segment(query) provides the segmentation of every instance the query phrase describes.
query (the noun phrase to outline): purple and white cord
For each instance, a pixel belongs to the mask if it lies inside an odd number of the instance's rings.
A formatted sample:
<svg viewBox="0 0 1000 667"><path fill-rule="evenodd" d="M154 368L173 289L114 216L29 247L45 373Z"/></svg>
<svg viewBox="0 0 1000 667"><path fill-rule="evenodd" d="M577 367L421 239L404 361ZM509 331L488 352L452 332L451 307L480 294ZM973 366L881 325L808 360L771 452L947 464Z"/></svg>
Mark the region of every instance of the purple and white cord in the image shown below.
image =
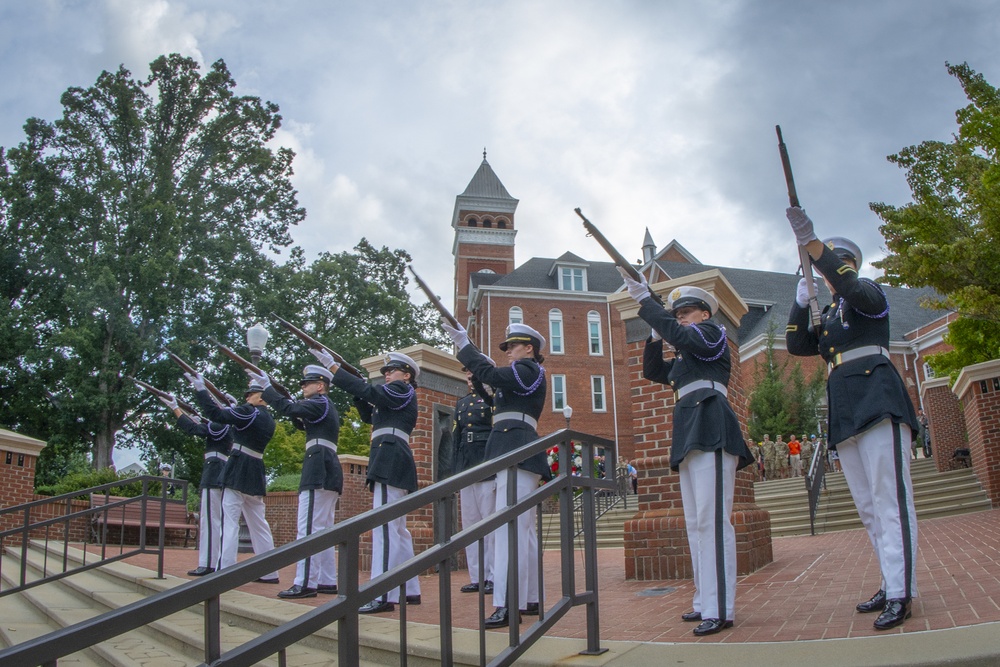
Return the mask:
<svg viewBox="0 0 1000 667"><path fill-rule="evenodd" d="M527 396L535 392L543 381L545 374L545 370L543 366L539 365L539 374L533 384L529 386L524 384L518 373L516 365L517 362L512 362L511 367L515 380L524 391L521 392L514 390L513 393L520 396Z"/></svg>
<svg viewBox="0 0 1000 667"><path fill-rule="evenodd" d="M694 357L699 360L709 362L717 360L723 355L727 348L727 336L725 326L718 325L722 335L719 340L714 343L709 342L699 326L693 327L707 347L714 348L721 345L721 347L716 355L711 357L703 357L698 355L693 352L688 352Z"/></svg>

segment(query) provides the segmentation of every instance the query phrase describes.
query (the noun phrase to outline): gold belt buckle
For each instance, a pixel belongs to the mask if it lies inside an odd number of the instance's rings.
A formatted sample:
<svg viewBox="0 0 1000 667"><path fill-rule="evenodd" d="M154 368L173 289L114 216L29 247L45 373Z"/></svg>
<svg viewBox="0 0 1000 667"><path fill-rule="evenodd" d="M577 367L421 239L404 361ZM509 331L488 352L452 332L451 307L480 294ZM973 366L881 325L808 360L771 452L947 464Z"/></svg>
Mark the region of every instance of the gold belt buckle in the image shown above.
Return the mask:
<svg viewBox="0 0 1000 667"><path fill-rule="evenodd" d="M834 357L832 362L831 363L834 368L842 364L842 353L837 353Z"/></svg>

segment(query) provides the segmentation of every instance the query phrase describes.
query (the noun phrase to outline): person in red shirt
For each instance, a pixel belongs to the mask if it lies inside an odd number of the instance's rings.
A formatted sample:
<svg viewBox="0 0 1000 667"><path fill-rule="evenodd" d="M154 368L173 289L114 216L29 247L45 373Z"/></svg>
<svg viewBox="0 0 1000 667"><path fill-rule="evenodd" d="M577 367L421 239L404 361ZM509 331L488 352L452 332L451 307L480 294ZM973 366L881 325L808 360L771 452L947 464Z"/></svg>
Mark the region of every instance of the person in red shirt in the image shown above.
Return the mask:
<svg viewBox="0 0 1000 667"><path fill-rule="evenodd" d="M802 468L801 459L801 444L794 434L792 434L788 443L789 457L789 461L793 477L800 477Z"/></svg>

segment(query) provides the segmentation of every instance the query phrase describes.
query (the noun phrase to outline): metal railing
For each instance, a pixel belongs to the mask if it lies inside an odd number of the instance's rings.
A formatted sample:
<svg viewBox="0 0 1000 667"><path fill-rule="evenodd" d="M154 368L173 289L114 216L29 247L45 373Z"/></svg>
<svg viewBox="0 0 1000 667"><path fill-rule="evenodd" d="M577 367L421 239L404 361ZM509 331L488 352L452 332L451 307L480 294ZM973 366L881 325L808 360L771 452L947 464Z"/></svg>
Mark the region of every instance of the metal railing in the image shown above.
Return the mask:
<svg viewBox="0 0 1000 667"><path fill-rule="evenodd" d="M628 476L624 468L615 468L616 479L612 481L614 486L607 490L595 494L595 521L621 504L624 509L628 509L628 496L630 489ZM587 526L584 510L584 501L582 493L575 498L573 511L574 521L574 531L573 536L575 540L581 536Z"/></svg>
<svg viewBox="0 0 1000 667"><path fill-rule="evenodd" d="M186 508L187 481L156 476L137 476L15 506L0 510L0 523L14 523L16 527L0 531L0 544L12 550L19 550L19 570L14 584L6 585L0 577L1 597L138 554L158 553L158 577L162 579L167 503L175 503ZM126 507L138 507L143 521L136 527L138 531L138 545L125 545ZM40 575L28 581L29 544L33 541L42 543L43 560ZM112 489L141 482L141 495L108 502ZM73 510L73 501L82 497L89 499L92 495L104 495L105 503L80 510ZM81 542L83 557L81 564L71 567L68 549L72 542ZM159 504L158 521L147 526L145 519L151 502ZM158 543L152 548L147 542L147 528L158 528ZM182 501L167 497L169 486L183 488ZM119 527L119 544L108 543L109 528ZM161 494L154 496L148 494L153 483L161 483ZM56 541L63 552L52 558L58 550L48 548ZM0 575L4 564L0 560Z"/></svg>
<svg viewBox="0 0 1000 667"><path fill-rule="evenodd" d="M601 654L598 597L595 501L596 491L613 489L612 481L593 478L591 469L581 476L562 474L516 502L516 475L508 474L508 487L497 491L508 495L508 507L457 533L452 505L461 488L506 470L515 471L519 462L556 444L573 440L582 444L584 456L592 458L595 447L610 447L610 441L570 430L561 430L502 456L327 529L219 571L50 634L0 651L0 663L7 667L39 665L55 667L57 660L195 605L203 605L204 660L212 666L250 666L277 654L279 665L285 665L287 648L322 628L337 623L338 664L355 666L360 660L359 607L397 587L400 591L400 664L405 666L407 657L405 585L408 580L434 568L439 568L440 614L439 621L441 665L453 665L453 625L450 577L452 557L477 542L482 554L484 537L498 529L508 530L510 563L517 562L517 517L524 512L535 512L537 528L543 500L556 492L560 497L561 545L561 597L546 608L540 534L538 543L539 617L522 633L519 625L518 568L511 568L508 577L510 620L507 646L487 663L485 626L481 613L479 625L480 665L511 665L575 606L585 605L587 647L581 654ZM221 594L335 545L338 555L338 597L227 652L221 650ZM434 508L436 543L407 562L364 583L359 582L362 538L367 532L428 505ZM572 537L574 490L581 489L585 521L583 559L583 590L577 590L575 553ZM560 470L570 471L569 447L560 447Z"/></svg>
<svg viewBox="0 0 1000 667"><path fill-rule="evenodd" d="M826 466L826 443L819 440L813 454L805 479L805 483L808 494L809 504L810 534L815 536L815 519L817 512L820 493L826 484L825 478Z"/></svg>

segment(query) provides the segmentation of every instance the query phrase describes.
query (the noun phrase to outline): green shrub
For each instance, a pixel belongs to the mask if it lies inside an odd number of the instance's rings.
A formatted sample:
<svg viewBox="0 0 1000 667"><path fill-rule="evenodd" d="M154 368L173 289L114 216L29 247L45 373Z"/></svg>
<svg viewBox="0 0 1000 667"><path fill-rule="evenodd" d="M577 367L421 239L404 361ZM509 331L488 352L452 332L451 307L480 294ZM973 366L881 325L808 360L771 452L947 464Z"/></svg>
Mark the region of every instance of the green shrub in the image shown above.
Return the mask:
<svg viewBox="0 0 1000 667"><path fill-rule="evenodd" d="M301 473L291 473L277 476L267 485L267 490L275 492L292 491L298 491Z"/></svg>
<svg viewBox="0 0 1000 667"><path fill-rule="evenodd" d="M43 485L36 488L36 493L40 495L56 496L121 480L122 484L109 489L109 494L126 497L135 497L142 494L142 482L134 475L117 473L110 468L73 473L67 475L55 484ZM149 495L159 495L162 490L159 482L152 482L147 486Z"/></svg>

